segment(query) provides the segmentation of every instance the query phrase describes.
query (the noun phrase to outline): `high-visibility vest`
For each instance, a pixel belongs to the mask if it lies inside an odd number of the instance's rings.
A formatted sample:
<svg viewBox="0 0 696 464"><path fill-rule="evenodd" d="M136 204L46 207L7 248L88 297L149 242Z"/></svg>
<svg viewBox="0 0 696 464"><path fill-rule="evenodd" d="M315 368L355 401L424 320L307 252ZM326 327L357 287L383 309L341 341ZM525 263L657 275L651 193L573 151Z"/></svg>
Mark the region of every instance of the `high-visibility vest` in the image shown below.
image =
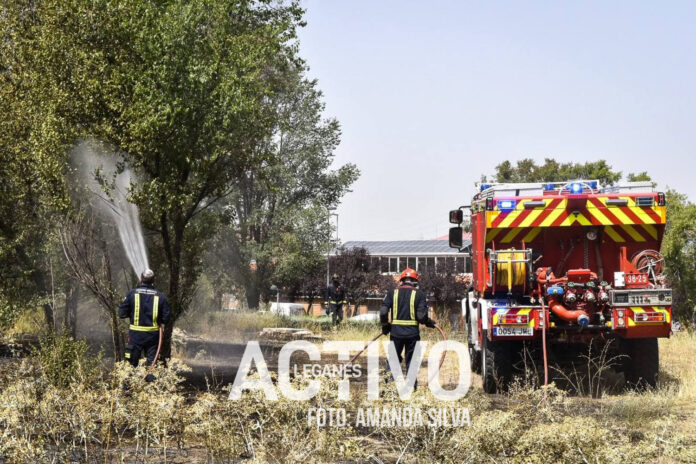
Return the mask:
<svg viewBox="0 0 696 464"><path fill-rule="evenodd" d="M409 319L401 319L398 317L399 299L398 301L399 293L399 288L394 291L392 306L392 319L391 323L395 325L414 326L418 325L415 315L415 305L416 293L417 293L415 289L409 290L411 291L410 298L410 306Z"/></svg>
<svg viewBox="0 0 696 464"><path fill-rule="evenodd" d="M129 325L130 330L148 332L155 332L159 330L157 321L158 317L159 295L154 295L152 311L152 325L140 325L140 294L136 292L134 295L134 307L133 324Z"/></svg>
<svg viewBox="0 0 696 464"><path fill-rule="evenodd" d="M340 286L338 288L331 286L328 291L330 298L328 302L330 304L336 305L341 304L348 304L347 300L345 296L345 289ZM344 298L341 300L339 295L342 293ZM339 293L339 289L341 290Z"/></svg>

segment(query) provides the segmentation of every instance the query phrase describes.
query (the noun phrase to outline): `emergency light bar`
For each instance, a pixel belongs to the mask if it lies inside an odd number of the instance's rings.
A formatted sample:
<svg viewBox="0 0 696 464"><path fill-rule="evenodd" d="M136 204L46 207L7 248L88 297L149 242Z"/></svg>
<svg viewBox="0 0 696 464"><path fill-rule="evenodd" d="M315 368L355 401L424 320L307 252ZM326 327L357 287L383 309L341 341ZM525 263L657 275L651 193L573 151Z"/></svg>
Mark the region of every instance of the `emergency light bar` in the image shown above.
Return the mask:
<svg viewBox="0 0 696 464"><path fill-rule="evenodd" d="M516 200L498 200L497 202L497 206L499 210L503 211L507 211L515 209L516 204Z"/></svg>

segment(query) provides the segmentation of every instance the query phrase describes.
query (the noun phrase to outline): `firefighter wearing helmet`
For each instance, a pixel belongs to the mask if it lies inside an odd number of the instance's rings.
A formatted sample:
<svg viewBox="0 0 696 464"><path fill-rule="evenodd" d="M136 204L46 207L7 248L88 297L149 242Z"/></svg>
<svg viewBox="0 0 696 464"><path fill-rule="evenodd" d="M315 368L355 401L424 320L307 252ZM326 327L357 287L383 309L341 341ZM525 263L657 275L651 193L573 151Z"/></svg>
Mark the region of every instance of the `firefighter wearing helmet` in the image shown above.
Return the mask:
<svg viewBox="0 0 696 464"><path fill-rule="evenodd" d="M394 344L400 364L405 359L407 369L409 368L416 344L420 339L419 323L431 328L435 328L435 322L428 317L428 307L425 293L418 288L419 274L413 269L407 267L400 276L399 286L393 291L388 292L383 301L380 311L380 319L382 326L382 331L384 335L391 333L390 339Z"/></svg>
<svg viewBox="0 0 696 464"><path fill-rule="evenodd" d="M326 300L328 302L327 311L331 316L333 324L337 324L341 322L343 318L343 306L347 305L346 292L345 287L340 282L338 274L333 274L332 279L332 283L327 287Z"/></svg>
<svg viewBox="0 0 696 464"><path fill-rule="evenodd" d="M140 281L137 287L129 292L119 308L119 317L130 319L129 332L129 340L125 350L125 357L133 366L137 366L141 356L146 356L146 366L153 363L159 343L159 327L167 323L170 316L170 310L166 297L154 288L154 272L148 268L141 275Z"/></svg>

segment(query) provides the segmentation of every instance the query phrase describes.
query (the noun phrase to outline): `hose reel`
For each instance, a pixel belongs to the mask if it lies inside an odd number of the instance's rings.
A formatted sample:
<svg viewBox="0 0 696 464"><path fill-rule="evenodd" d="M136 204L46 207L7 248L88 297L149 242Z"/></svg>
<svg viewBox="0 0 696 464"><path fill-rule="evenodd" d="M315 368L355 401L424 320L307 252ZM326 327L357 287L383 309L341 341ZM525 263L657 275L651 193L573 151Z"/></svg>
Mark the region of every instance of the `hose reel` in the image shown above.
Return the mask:
<svg viewBox="0 0 696 464"><path fill-rule="evenodd" d="M659 251L647 249L634 254L631 260L631 264L640 272L647 273L650 280L656 285L660 279L661 280L664 268L664 257Z"/></svg>
<svg viewBox="0 0 696 464"><path fill-rule="evenodd" d="M519 250L515 249L499 250L488 250L489 277L488 286L493 288L493 280L496 286L507 288L509 294L512 292L513 287L524 287L528 278L531 274L532 260L532 249Z"/></svg>

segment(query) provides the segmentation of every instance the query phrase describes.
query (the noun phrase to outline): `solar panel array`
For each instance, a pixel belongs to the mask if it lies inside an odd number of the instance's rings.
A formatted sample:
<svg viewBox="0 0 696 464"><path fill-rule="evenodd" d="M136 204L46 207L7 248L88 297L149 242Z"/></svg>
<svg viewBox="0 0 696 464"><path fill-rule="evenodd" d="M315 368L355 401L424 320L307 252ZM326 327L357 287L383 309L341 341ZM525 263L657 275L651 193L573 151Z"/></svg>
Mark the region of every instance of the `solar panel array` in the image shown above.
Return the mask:
<svg viewBox="0 0 696 464"><path fill-rule="evenodd" d="M360 248L364 248L372 255L394 255L398 254L409 255L442 254L456 254L457 250L449 247L448 240L405 240L403 241L349 241L344 243L343 247L347 249ZM464 249L470 248L471 240L464 240Z"/></svg>

